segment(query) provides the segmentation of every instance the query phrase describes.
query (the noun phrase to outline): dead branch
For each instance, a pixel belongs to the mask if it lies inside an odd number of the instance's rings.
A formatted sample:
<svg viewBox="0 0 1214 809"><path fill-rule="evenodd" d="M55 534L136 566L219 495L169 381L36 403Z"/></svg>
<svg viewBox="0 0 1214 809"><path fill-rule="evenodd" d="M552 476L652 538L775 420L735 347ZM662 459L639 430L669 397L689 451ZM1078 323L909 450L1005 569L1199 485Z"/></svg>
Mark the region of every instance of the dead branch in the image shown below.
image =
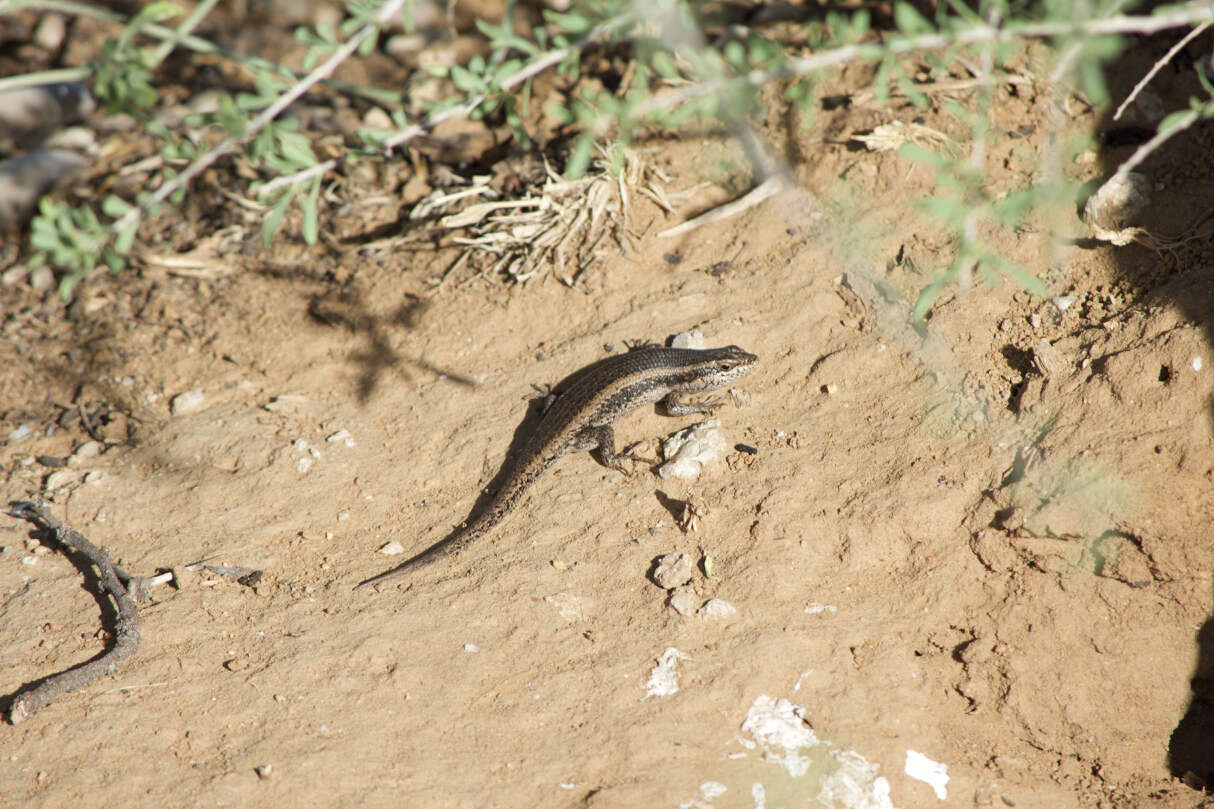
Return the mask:
<svg viewBox="0 0 1214 809"><path fill-rule="evenodd" d="M11 502L8 514L52 532L58 543L83 555L98 569L102 591L113 599L117 612L113 645L98 657L84 664L53 675L31 690L17 697L12 704L9 717L11 724L16 725L28 719L60 695L80 688L105 675L112 674L119 663L137 650L140 639L140 627L135 603L121 582L107 550L94 545L74 529L60 522L51 515L46 505L39 502Z"/></svg>

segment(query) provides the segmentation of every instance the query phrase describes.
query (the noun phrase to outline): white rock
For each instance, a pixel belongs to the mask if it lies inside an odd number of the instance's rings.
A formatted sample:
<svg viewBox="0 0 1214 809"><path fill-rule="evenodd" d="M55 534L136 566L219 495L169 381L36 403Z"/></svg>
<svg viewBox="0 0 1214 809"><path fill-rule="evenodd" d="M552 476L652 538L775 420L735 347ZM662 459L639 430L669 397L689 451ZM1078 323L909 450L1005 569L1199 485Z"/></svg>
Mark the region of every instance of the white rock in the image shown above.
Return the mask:
<svg viewBox="0 0 1214 809"><path fill-rule="evenodd" d="M404 552L404 548L400 542L394 540L386 543L377 551L381 554L391 556L400 554Z"/></svg>
<svg viewBox="0 0 1214 809"><path fill-rule="evenodd" d="M76 471L69 469L62 469L48 475L45 481L44 487L45 491L54 491L78 483L80 479Z"/></svg>
<svg viewBox="0 0 1214 809"><path fill-rule="evenodd" d="M678 432L663 441L662 447L663 455L667 460L657 471L664 480L673 477L684 479L696 478L701 474L705 466L720 456L726 447L726 442L718 420L709 419Z"/></svg>
<svg viewBox="0 0 1214 809"><path fill-rule="evenodd" d="M8 287L24 281L30 273L29 267L24 264L17 264L0 273L0 282Z"/></svg>
<svg viewBox="0 0 1214 809"><path fill-rule="evenodd" d="M677 668L680 662L690 660L690 656L673 647L668 647L657 659L657 664L651 672L646 685L646 698L670 696L678 692L678 673Z"/></svg>
<svg viewBox="0 0 1214 809"><path fill-rule="evenodd" d="M90 440L80 445L74 452L72 457L81 459L92 458L101 454L104 450L104 446L101 442L94 440Z"/></svg>
<svg viewBox="0 0 1214 809"><path fill-rule="evenodd" d="M697 329L693 329L676 335L671 342L671 347L677 348L704 349L706 346L703 334Z"/></svg>
<svg viewBox="0 0 1214 809"><path fill-rule="evenodd" d="M32 422L27 422L21 424L7 435L7 441L10 443L15 443L23 440L33 434L34 430L34 426Z"/></svg>
<svg viewBox="0 0 1214 809"><path fill-rule="evenodd" d="M924 782L931 786L939 800L945 800L947 796L946 786L949 780L946 765L932 760L912 749L907 749L904 771L907 776Z"/></svg>
<svg viewBox="0 0 1214 809"><path fill-rule="evenodd" d="M685 616L692 616L700 605L700 599L693 588L689 586L683 586L672 591L668 603L678 613Z"/></svg>
<svg viewBox="0 0 1214 809"><path fill-rule="evenodd" d="M173 415L179 415L199 410L203 405L205 401L205 397L203 393L200 389L194 389L178 394L172 398L170 404L170 410Z"/></svg>
<svg viewBox="0 0 1214 809"><path fill-rule="evenodd" d="M691 580L693 573L693 562L688 554L681 552L674 552L660 557L654 570L652 576L653 581L664 589L671 590L683 586Z"/></svg>
<svg viewBox="0 0 1214 809"><path fill-rule="evenodd" d="M33 269L30 274L29 281L30 287L34 290L40 292L47 292L55 285L55 279L53 271L47 265L43 265Z"/></svg>
<svg viewBox="0 0 1214 809"><path fill-rule="evenodd" d="M367 127L372 129L389 130L394 128L393 122L388 114L382 108L376 107L371 107L363 117L363 124Z"/></svg>
<svg viewBox="0 0 1214 809"><path fill-rule="evenodd" d="M720 598L713 598L706 602L698 611L698 615L703 618L710 619L721 619L731 617L737 613L737 609L729 602Z"/></svg>
<svg viewBox="0 0 1214 809"><path fill-rule="evenodd" d="M562 592L543 597L545 602L556 609L560 617L568 621L579 621L585 619L585 600L581 597L571 593Z"/></svg>
<svg viewBox="0 0 1214 809"><path fill-rule="evenodd" d="M1135 233L1134 225L1140 213L1152 203L1152 184L1149 178L1137 172L1130 172L1125 175L1115 175L1103 184L1087 201L1084 207L1084 219L1092 228L1096 238L1118 245L1125 245L1133 240Z"/></svg>
<svg viewBox="0 0 1214 809"><path fill-rule="evenodd" d="M36 26L33 36L33 40L40 48L50 51L56 51L62 43L66 34L66 24L64 16L57 14L46 14Z"/></svg>

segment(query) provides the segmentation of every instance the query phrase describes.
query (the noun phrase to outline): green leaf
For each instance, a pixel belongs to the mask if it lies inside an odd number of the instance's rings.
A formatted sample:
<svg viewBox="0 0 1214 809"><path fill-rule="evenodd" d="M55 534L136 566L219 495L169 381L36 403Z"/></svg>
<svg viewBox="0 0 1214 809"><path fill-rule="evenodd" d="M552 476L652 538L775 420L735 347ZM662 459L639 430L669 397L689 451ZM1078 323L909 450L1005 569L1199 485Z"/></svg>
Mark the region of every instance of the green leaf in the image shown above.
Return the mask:
<svg viewBox="0 0 1214 809"><path fill-rule="evenodd" d="M939 271L933 276L933 280L919 293L911 314L915 320L923 320L934 304L940 293L955 273L951 270Z"/></svg>
<svg viewBox="0 0 1214 809"><path fill-rule="evenodd" d="M482 20L478 19L475 24L487 37L494 48L511 48L532 56L538 55L540 51L535 44L507 30L505 23L498 28Z"/></svg>
<svg viewBox="0 0 1214 809"><path fill-rule="evenodd" d="M960 227L970 209L961 200L955 197L929 197L920 201L923 208L933 215L955 226Z"/></svg>
<svg viewBox="0 0 1214 809"><path fill-rule="evenodd" d="M588 168L594 144L594 137L582 132L575 142L566 167L565 176L569 179L577 179L583 176Z"/></svg>
<svg viewBox="0 0 1214 809"><path fill-rule="evenodd" d="M318 240L318 214L319 198L321 187L321 182L319 178L312 181L307 197L301 201L301 207L304 215L303 222L303 236L307 245L315 245Z"/></svg>
<svg viewBox="0 0 1214 809"><path fill-rule="evenodd" d="M300 133L278 131L278 138L281 156L289 162L299 168L307 168L316 164L316 159L306 136Z"/></svg>
<svg viewBox="0 0 1214 809"><path fill-rule="evenodd" d="M280 228L287 209L296 192L296 188L291 188L280 196L264 220L262 235L263 247L268 248L273 237Z"/></svg>
<svg viewBox="0 0 1214 809"><path fill-rule="evenodd" d="M483 90L484 84L480 77L475 75L468 70L458 65L452 65L450 72L450 77L455 86L462 91L470 93L479 92Z"/></svg>
<svg viewBox="0 0 1214 809"><path fill-rule="evenodd" d="M896 2L894 8L894 21L899 30L906 34L911 35L930 32L934 30L933 26L926 18L922 16L916 8L908 2Z"/></svg>
<svg viewBox="0 0 1214 809"><path fill-rule="evenodd" d="M919 145L908 141L902 144L897 150L898 154L904 158L930 167L943 172L951 163L947 158Z"/></svg>
<svg viewBox="0 0 1214 809"><path fill-rule="evenodd" d="M153 23L159 23L183 13L183 9L174 3L163 0L158 0L144 6L134 18L130 21L129 25L137 27Z"/></svg>
<svg viewBox="0 0 1214 809"><path fill-rule="evenodd" d="M1037 189L1024 189L1009 194L992 206L992 212L996 221L1004 226L1015 226L1022 223L1026 215L1041 199L1041 192Z"/></svg>
<svg viewBox="0 0 1214 809"><path fill-rule="evenodd" d="M85 271L77 271L64 276L61 280L58 291L61 299L66 302L71 299L74 290L78 283L85 277Z"/></svg>
<svg viewBox="0 0 1214 809"><path fill-rule="evenodd" d="M575 120L572 111L565 104L554 101L550 101L545 105L544 109L547 116L555 120L558 124L563 126L571 123Z"/></svg>
<svg viewBox="0 0 1214 809"><path fill-rule="evenodd" d="M578 35L589 31L593 24L588 18L577 12L562 13L544 9L543 14L544 18L558 28L569 34Z"/></svg>
<svg viewBox="0 0 1214 809"><path fill-rule="evenodd" d="M1049 289L1038 277L1018 265L999 256L998 261L1000 269L1024 288L1040 296L1045 296L1049 294Z"/></svg>
<svg viewBox="0 0 1214 809"><path fill-rule="evenodd" d="M111 272L118 273L125 265L125 260L112 247L108 246L102 250L101 259L109 268Z"/></svg>
<svg viewBox="0 0 1214 809"><path fill-rule="evenodd" d="M35 219L32 224L29 241L31 246L36 249L49 252L58 248L60 243L57 233L53 228L44 227L39 227L41 220Z"/></svg>
<svg viewBox="0 0 1214 809"><path fill-rule="evenodd" d="M675 79L679 74L677 68L672 57L668 51L655 51L652 57L652 67L662 77L668 79Z"/></svg>
<svg viewBox="0 0 1214 809"><path fill-rule="evenodd" d="M114 249L121 255L125 255L130 252L140 221L140 217L136 216L131 223L118 232L115 242Z"/></svg>
<svg viewBox="0 0 1214 809"><path fill-rule="evenodd" d="M373 29L370 34L360 43L358 50L359 55L365 58L370 56L376 49L378 38L377 32Z"/></svg>
<svg viewBox="0 0 1214 809"><path fill-rule="evenodd" d="M1158 123L1157 130L1160 133L1165 133L1177 128L1191 126L1198 114L1192 109L1176 111L1166 116Z"/></svg>
<svg viewBox="0 0 1214 809"><path fill-rule="evenodd" d="M726 62L738 72L744 72L747 68L747 55L744 46L736 40L732 40L725 45L724 52L724 57Z"/></svg>

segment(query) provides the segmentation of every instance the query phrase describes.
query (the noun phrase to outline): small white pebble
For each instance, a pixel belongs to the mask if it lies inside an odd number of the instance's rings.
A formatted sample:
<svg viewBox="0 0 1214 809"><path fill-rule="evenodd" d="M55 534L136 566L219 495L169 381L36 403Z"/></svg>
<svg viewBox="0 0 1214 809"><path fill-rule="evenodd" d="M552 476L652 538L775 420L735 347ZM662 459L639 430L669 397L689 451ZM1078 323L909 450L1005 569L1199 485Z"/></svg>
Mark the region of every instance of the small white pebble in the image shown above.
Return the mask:
<svg viewBox="0 0 1214 809"><path fill-rule="evenodd" d="M170 402L170 410L173 415L177 415L191 412L200 409L205 401L205 397L203 393L200 389L194 389L174 396Z"/></svg>
<svg viewBox="0 0 1214 809"><path fill-rule="evenodd" d="M668 604L677 612L682 615L687 616L693 615L700 604L700 600L692 587L688 586L683 586L672 591Z"/></svg>
<svg viewBox="0 0 1214 809"><path fill-rule="evenodd" d="M653 581L664 589L671 590L687 584L691 579L694 571L692 559L688 554L681 552L674 552L662 556L658 561L652 575Z"/></svg>
<svg viewBox="0 0 1214 809"><path fill-rule="evenodd" d="M1202 357L1198 356L1194 356L1191 361L1191 366L1194 372L1199 372L1202 368L1204 363Z"/></svg>
<svg viewBox="0 0 1214 809"><path fill-rule="evenodd" d="M72 457L81 459L95 457L101 454L105 448L99 441L91 440L80 445L74 452Z"/></svg>
<svg viewBox="0 0 1214 809"><path fill-rule="evenodd" d="M20 425L9 433L7 437L8 442L13 443L21 441L33 434L34 430L33 423L28 422Z"/></svg>
<svg viewBox="0 0 1214 809"><path fill-rule="evenodd" d="M20 559L22 565L29 565L31 566L37 564L37 557L33 556L25 556Z"/></svg>
<svg viewBox="0 0 1214 809"><path fill-rule="evenodd" d="M703 335L697 328L681 333L672 338L670 345L674 348L704 349L706 345Z"/></svg>
<svg viewBox="0 0 1214 809"><path fill-rule="evenodd" d="M819 603L814 603L809 605L805 608L804 612L808 614L834 613L837 612L837 606L833 605L827 605Z"/></svg>
<svg viewBox="0 0 1214 809"><path fill-rule="evenodd" d="M699 608L698 614L700 617L708 619L719 619L731 617L737 613L737 609L729 602L720 598L712 598Z"/></svg>
<svg viewBox="0 0 1214 809"><path fill-rule="evenodd" d="M1058 308L1060 312L1064 312L1078 300L1077 296L1070 295L1072 296L1059 296L1052 299L1053 304Z"/></svg>
<svg viewBox="0 0 1214 809"><path fill-rule="evenodd" d="M904 767L905 775L928 784L933 790L938 800L945 800L947 796L947 784L950 779L947 773L947 765L931 760L924 755L912 749L908 749L906 753L906 761Z"/></svg>
<svg viewBox="0 0 1214 809"><path fill-rule="evenodd" d="M404 549L400 542L394 540L386 543L377 551L381 554L390 556L394 555L398 555L404 552Z"/></svg>
<svg viewBox="0 0 1214 809"><path fill-rule="evenodd" d="M343 441L350 438L350 434L348 430L344 429L341 429L326 436L326 441L332 443L332 442Z"/></svg>
<svg viewBox="0 0 1214 809"><path fill-rule="evenodd" d="M45 481L44 488L47 491L52 491L73 485L79 482L78 473L70 469L61 469L48 475Z"/></svg>
<svg viewBox="0 0 1214 809"><path fill-rule="evenodd" d="M466 643L463 648L466 653L476 653L480 651L479 647L475 644L470 643Z"/></svg>
<svg viewBox="0 0 1214 809"><path fill-rule="evenodd" d="M309 457L298 458L297 465L297 471L301 474L307 473L315 461Z"/></svg>

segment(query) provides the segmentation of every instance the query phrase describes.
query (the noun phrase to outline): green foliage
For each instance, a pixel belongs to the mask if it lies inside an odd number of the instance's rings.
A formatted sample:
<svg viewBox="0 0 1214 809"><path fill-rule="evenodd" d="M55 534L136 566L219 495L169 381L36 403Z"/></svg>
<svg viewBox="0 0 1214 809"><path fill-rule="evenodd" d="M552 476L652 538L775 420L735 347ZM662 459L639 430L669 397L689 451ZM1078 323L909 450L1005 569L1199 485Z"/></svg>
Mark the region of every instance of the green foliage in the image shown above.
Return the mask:
<svg viewBox="0 0 1214 809"><path fill-rule="evenodd" d="M823 14L796 26L730 27L712 43L704 41L701 14L716 13L714 6L681 0L576 0L566 11L543 10L541 23L525 31L509 3L504 20L476 22L485 47L464 64L429 68L448 92L424 110L431 118L456 113L507 125L520 149L529 148L536 137L532 80L544 70L556 73L559 84L543 110L568 145L563 174L572 178L584 173L597 153L619 166L625 148L653 130L677 131L719 123L728 131L760 113L770 86L806 118L813 114L838 64L865 63L872 67L872 102L883 105L895 92L921 110L942 102L922 88L925 70L929 81L943 80L981 64L994 75L1022 53L1024 38L1045 39L1057 52L1079 49L1069 80L1094 105L1108 100L1101 66L1124 49L1124 39L1088 25L1123 13L1124 0L945 0L928 11L908 0L892 2L892 28L874 33L869 10L828 5ZM189 116L190 133L175 132L143 113L157 102L155 69L166 48L185 41L170 34L157 52L140 44L148 33L165 39L161 24L182 14L178 5L156 1L143 6L92 67L95 91L110 110L127 112L160 141L164 168L148 187L164 189L225 137L235 140L258 179L266 207L261 236L267 244L284 225L292 205L300 205L302 238L313 244L319 236L323 172L313 147L315 136L276 112L301 78L294 70L262 60L244 60L253 87L232 96L221 95L213 113ZM944 155L907 144L901 156L929 168L935 179L934 189L919 207L953 234L956 249L950 265L936 272L918 298L916 313L924 317L939 293L959 277L1008 278L1038 292L1045 285L985 244L994 229L1017 228L1070 190L1038 182L1001 197L991 196L985 176L962 153ZM110 197L100 208L101 215L121 222L106 223L90 209L47 202L36 218L30 240L38 258L61 268L67 293L98 264L120 267L142 216L153 213L147 196L132 202ZM377 45L382 4L373 0L349 0L342 22L295 29L305 72L355 51L351 37L363 35L356 52L367 56ZM345 88L388 107L394 129L365 130L338 162L399 145L424 128L406 117L397 88ZM969 96L968 105L943 102L960 131L955 144L986 143L994 95L988 85ZM1163 119L1161 136L1214 116L1214 87L1200 70L1195 73L1207 97ZM592 43L596 66L606 60L613 78L591 74L581 60ZM210 8L203 3L183 26L192 27ZM400 13L412 31L411 2ZM187 189L179 187L168 200L179 201Z"/></svg>
<svg viewBox="0 0 1214 809"><path fill-rule="evenodd" d="M73 207L45 196L40 202L38 214L31 221L30 244L34 251L29 264L34 267L49 263L63 270L59 286L59 293L64 300L68 300L79 282L91 274L101 263L116 271L123 267L125 254L130 250L138 220L119 234L119 238L111 244L110 229L101 222L93 210L87 206ZM102 211L109 216L119 216L130 210L132 206L119 198L110 195L102 204Z"/></svg>

